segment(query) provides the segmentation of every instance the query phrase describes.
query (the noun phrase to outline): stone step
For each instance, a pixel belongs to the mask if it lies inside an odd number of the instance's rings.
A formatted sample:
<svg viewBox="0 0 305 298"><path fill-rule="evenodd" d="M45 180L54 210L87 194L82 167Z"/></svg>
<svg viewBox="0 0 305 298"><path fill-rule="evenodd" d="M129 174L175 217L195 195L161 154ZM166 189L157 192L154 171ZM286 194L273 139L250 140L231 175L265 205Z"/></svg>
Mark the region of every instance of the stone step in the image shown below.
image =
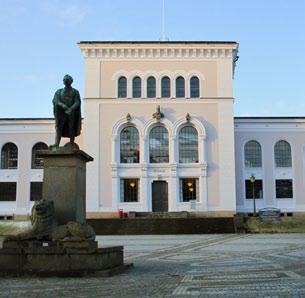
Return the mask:
<svg viewBox="0 0 305 298"><path fill-rule="evenodd" d="M172 234L198 234L221 233L234 233L235 231L233 217L227 217L219 218L221 217L205 218L157 218L142 217L138 218L122 218L124 219L113 218L87 219L87 223L93 227L97 235L148 235L157 234L161 235Z"/></svg>

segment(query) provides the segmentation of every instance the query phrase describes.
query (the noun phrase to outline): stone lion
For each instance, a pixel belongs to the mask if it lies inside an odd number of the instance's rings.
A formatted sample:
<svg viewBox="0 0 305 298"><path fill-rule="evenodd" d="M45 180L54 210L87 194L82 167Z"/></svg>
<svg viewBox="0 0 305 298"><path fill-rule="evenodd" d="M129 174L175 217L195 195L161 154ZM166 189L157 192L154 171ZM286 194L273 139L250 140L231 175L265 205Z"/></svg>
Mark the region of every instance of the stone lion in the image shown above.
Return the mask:
<svg viewBox="0 0 305 298"><path fill-rule="evenodd" d="M71 240L71 241L94 240L95 238L95 233L92 227L86 223L70 222L64 225L57 225L55 220L54 213L54 205L53 201L43 200L35 202L32 208L30 218L32 227L27 230L16 235L8 236L4 240L44 240L48 241Z"/></svg>

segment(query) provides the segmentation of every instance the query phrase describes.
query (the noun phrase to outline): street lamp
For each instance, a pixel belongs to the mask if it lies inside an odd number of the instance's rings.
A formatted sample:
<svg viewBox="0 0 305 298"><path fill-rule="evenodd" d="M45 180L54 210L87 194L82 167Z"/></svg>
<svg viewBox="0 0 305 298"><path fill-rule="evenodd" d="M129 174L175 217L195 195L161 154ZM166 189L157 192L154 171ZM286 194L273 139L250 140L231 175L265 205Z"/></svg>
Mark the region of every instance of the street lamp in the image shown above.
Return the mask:
<svg viewBox="0 0 305 298"><path fill-rule="evenodd" d="M256 216L256 209L255 194L255 181L256 179L253 173L250 178L250 182L252 183L252 187L253 203L253 216Z"/></svg>

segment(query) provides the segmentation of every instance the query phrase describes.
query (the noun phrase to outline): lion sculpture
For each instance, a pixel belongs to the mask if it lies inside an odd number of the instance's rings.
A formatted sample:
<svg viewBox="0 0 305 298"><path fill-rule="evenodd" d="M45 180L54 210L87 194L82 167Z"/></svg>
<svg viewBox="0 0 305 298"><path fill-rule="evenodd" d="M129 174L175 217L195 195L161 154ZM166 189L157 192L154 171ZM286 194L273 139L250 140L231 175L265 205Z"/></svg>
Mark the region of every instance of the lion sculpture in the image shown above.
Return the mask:
<svg viewBox="0 0 305 298"><path fill-rule="evenodd" d="M92 227L86 223L70 222L64 225L57 225L55 220L54 211L54 202L43 199L35 202L32 208L30 218L32 227L27 230L16 235L9 236L4 239L7 240L43 240L50 241L69 240L73 241L74 240L78 241L87 240L95 240L95 233Z"/></svg>

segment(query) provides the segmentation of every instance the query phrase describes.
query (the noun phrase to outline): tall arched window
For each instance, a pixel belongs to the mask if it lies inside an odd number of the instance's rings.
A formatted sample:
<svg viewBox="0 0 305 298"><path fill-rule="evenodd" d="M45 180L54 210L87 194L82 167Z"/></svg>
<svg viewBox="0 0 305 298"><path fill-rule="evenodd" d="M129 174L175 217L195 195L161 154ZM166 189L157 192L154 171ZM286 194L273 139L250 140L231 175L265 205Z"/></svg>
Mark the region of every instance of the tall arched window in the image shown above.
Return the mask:
<svg viewBox="0 0 305 298"><path fill-rule="evenodd" d="M118 83L118 96L119 98L123 98L127 97L127 81L126 77L123 76L119 78Z"/></svg>
<svg viewBox="0 0 305 298"><path fill-rule="evenodd" d="M123 163L139 163L139 134L137 129L133 126L127 126L121 131L120 138L120 162Z"/></svg>
<svg viewBox="0 0 305 298"><path fill-rule="evenodd" d="M182 163L198 163L198 134L195 128L189 125L182 128L179 133L179 162Z"/></svg>
<svg viewBox="0 0 305 298"><path fill-rule="evenodd" d="M255 168L256 167L262 167L262 155L261 146L257 141L253 140L246 142L244 149L244 161L245 167Z"/></svg>
<svg viewBox="0 0 305 298"><path fill-rule="evenodd" d="M43 167L43 158L39 157L37 157L37 151L40 150L44 150L48 149L48 147L45 143L41 142L39 142L34 145L32 149L32 161L31 165L32 169L42 169Z"/></svg>
<svg viewBox="0 0 305 298"><path fill-rule="evenodd" d="M134 98L140 98L141 96L141 78L137 76L138 77L134 77L132 83L133 91L132 89L132 94Z"/></svg>
<svg viewBox="0 0 305 298"><path fill-rule="evenodd" d="M17 146L13 143L9 142L10 143L6 143L2 148L1 153L1 169L17 169L18 165L18 150Z"/></svg>
<svg viewBox="0 0 305 298"><path fill-rule="evenodd" d="M185 81L183 77L181 76L180 76L176 78L176 97L179 98L185 97Z"/></svg>
<svg viewBox="0 0 305 298"><path fill-rule="evenodd" d="M155 98L156 96L156 79L154 77L150 76L147 80L147 97L150 98Z"/></svg>
<svg viewBox="0 0 305 298"><path fill-rule="evenodd" d="M168 98L172 95L169 94L171 93L170 78L166 76L162 78L161 83L161 97L164 98Z"/></svg>
<svg viewBox="0 0 305 298"><path fill-rule="evenodd" d="M289 143L287 141L281 140L275 144L274 150L275 162L276 167L291 167L292 165L291 147Z"/></svg>
<svg viewBox="0 0 305 298"><path fill-rule="evenodd" d="M197 76L193 76L190 80L190 97L193 98L198 98L200 96L199 87L199 80Z"/></svg>
<svg viewBox="0 0 305 298"><path fill-rule="evenodd" d="M150 131L149 140L149 147L150 163L168 163L169 161L169 147L168 132L166 128L160 125L155 127Z"/></svg>

